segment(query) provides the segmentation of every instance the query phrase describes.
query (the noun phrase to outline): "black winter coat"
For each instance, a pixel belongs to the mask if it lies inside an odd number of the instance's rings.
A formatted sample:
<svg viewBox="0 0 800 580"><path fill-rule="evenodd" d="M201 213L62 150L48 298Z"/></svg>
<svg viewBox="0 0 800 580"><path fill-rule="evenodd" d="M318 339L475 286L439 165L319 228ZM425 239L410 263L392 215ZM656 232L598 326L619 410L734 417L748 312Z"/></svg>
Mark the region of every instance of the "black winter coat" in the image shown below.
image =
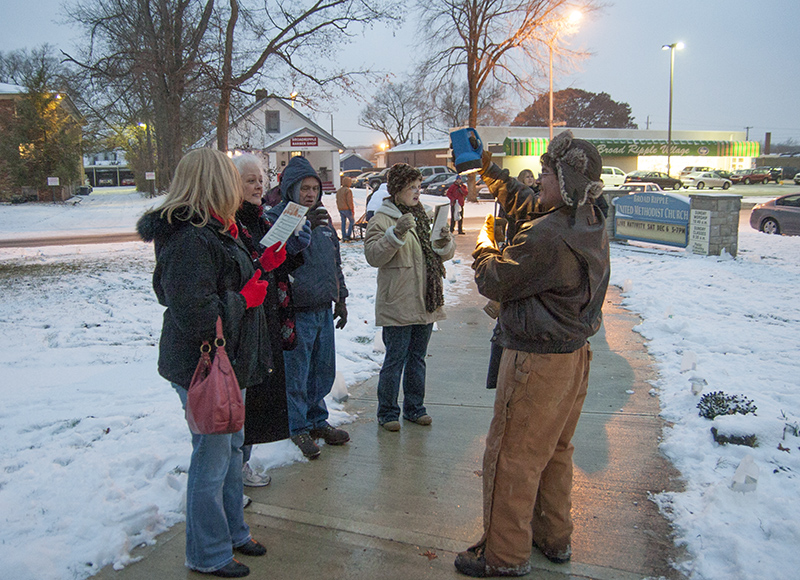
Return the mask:
<svg viewBox="0 0 800 580"><path fill-rule="evenodd" d="M145 213L137 224L137 230L144 241L154 241L156 264L153 276L153 287L159 302L165 307L159 350L158 371L166 379L187 389L199 359L201 342L214 340L217 316L222 318L227 351L241 388L261 383L271 371L271 352L264 307L246 308L246 302L240 291L255 271L251 258L242 243L228 232L221 232L222 224L212 219L205 227L198 227L185 221L174 219L172 225L156 211Z"/></svg>

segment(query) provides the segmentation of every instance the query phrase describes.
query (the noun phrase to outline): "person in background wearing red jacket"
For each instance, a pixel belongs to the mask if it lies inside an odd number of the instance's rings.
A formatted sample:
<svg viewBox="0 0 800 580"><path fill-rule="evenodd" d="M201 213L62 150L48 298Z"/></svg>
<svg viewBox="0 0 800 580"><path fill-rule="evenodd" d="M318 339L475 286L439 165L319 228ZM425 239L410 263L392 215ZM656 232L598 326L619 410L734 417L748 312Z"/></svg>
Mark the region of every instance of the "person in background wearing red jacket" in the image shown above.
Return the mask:
<svg viewBox="0 0 800 580"><path fill-rule="evenodd" d="M454 230L456 220L458 223L458 234L464 234L463 227L463 213L464 205L467 194L467 187L463 182L460 174L448 189L446 195L450 202L451 215L450 228L451 234ZM458 214L456 214L456 204L458 204Z"/></svg>

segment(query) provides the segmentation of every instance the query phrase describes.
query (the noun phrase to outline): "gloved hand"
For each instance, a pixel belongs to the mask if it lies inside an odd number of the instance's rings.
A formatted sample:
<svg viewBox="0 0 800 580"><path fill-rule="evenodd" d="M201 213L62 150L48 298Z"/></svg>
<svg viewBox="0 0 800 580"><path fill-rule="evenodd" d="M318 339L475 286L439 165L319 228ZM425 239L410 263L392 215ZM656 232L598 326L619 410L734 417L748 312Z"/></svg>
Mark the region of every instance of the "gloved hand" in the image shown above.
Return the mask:
<svg viewBox="0 0 800 580"><path fill-rule="evenodd" d="M317 207L317 208L309 210L307 217L310 224L311 229L315 229L317 227L321 225L328 224L330 219L327 210L322 206Z"/></svg>
<svg viewBox="0 0 800 580"><path fill-rule="evenodd" d="M492 163L492 153L485 149L482 153L482 167L480 171L481 175L487 172Z"/></svg>
<svg viewBox="0 0 800 580"><path fill-rule="evenodd" d="M497 249L494 233L494 217L490 213L486 218L484 225L477 239L476 249L489 248Z"/></svg>
<svg viewBox="0 0 800 580"><path fill-rule="evenodd" d="M452 239L452 235L447 226L443 226L440 231L441 238L432 242L432 246L439 249L444 248L449 244Z"/></svg>
<svg viewBox="0 0 800 580"><path fill-rule="evenodd" d="M344 299L340 301L335 303L333 316L334 320L339 319L335 326L338 329L343 329L347 322L348 314Z"/></svg>
<svg viewBox="0 0 800 580"><path fill-rule="evenodd" d="M286 244L286 250L288 254L295 255L299 254L311 244L311 226L308 220L305 220L301 228L296 231L288 240Z"/></svg>
<svg viewBox="0 0 800 580"><path fill-rule="evenodd" d="M408 231L414 227L416 223L413 215L409 213L402 215L397 221L395 225L395 235L399 238L403 238L407 231Z"/></svg>
<svg viewBox="0 0 800 580"><path fill-rule="evenodd" d="M261 271L256 271L251 279L245 284L240 293L245 298L248 309L259 306L265 301L269 282L260 279Z"/></svg>
<svg viewBox="0 0 800 580"><path fill-rule="evenodd" d="M259 259L261 266L266 273L273 270L279 266L286 260L287 250L285 246L281 247L281 242L277 242L271 246L266 248Z"/></svg>

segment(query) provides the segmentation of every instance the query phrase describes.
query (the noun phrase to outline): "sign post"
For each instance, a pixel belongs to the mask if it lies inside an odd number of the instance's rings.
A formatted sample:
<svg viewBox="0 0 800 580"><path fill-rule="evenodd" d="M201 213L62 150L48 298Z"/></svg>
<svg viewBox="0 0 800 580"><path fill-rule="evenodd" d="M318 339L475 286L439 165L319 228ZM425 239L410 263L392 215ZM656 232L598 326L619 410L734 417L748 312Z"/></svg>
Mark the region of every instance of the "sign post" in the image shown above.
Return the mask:
<svg viewBox="0 0 800 580"><path fill-rule="evenodd" d="M52 198L54 205L56 201L56 189L60 184L59 177L47 177L47 185L52 187Z"/></svg>
<svg viewBox="0 0 800 580"><path fill-rule="evenodd" d="M690 222L689 243L692 253L702 255L709 255L711 211L707 210L691 209L690 216Z"/></svg>
<svg viewBox="0 0 800 580"><path fill-rule="evenodd" d="M155 196L155 185L154 187L155 179L155 172L145 172L145 179L150 182L150 193L149 197L154 198Z"/></svg>

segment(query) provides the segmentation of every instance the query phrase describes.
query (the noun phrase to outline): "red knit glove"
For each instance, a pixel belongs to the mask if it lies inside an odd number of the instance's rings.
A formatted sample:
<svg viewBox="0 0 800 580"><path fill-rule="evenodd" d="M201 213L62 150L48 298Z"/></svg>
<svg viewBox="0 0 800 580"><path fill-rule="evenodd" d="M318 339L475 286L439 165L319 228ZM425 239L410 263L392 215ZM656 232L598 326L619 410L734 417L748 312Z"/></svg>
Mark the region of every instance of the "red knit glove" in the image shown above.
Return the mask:
<svg viewBox="0 0 800 580"><path fill-rule="evenodd" d="M285 261L287 253L285 245L284 245L278 249L281 243L277 242L271 246L266 248L259 259L261 266L266 273L273 270L279 266Z"/></svg>
<svg viewBox="0 0 800 580"><path fill-rule="evenodd" d="M253 308L261 305L265 300L269 283L267 281L259 279L261 273L260 271L256 271L251 279L245 284L240 293L246 299L247 308Z"/></svg>

